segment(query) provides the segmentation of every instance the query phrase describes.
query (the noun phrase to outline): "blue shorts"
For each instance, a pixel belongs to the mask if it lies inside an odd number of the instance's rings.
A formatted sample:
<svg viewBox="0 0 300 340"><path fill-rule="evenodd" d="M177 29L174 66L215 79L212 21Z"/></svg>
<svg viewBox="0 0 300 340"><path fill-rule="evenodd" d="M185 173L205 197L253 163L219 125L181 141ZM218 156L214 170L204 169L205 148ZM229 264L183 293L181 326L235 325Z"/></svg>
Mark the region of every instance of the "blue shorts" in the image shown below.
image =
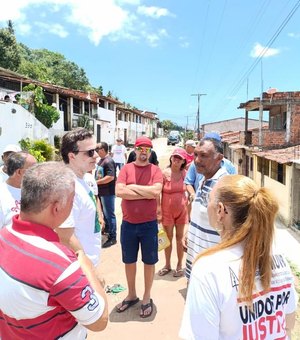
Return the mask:
<svg viewBox="0 0 300 340"><path fill-rule="evenodd" d="M133 224L123 220L121 226L121 235L122 257L123 262L126 264L136 263L138 254L139 246L141 243L142 262L149 265L153 265L158 262L158 240L157 236L158 230L157 220L137 224Z"/></svg>

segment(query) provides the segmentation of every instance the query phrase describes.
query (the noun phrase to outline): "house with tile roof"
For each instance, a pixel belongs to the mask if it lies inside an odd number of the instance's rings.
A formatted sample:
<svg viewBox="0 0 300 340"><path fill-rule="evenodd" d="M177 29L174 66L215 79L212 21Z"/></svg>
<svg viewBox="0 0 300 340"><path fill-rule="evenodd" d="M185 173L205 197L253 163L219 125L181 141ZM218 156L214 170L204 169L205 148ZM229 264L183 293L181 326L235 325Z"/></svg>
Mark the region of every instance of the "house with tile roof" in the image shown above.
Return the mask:
<svg viewBox="0 0 300 340"><path fill-rule="evenodd" d="M53 144L54 136L62 136L65 132L82 125L91 130L92 130L98 142L105 140L109 145L113 145L117 137L121 137L130 143L134 142L134 135L138 136L142 134L146 134L151 137L157 135L158 129L157 127L158 119L156 114L151 112L143 111L137 109L129 111L130 120L126 123L127 115L124 104L112 97L105 96L101 96L96 93L85 92L34 80L11 71L0 67L0 99L1 103L0 108L0 151L7 143L16 143L22 138L28 137L32 139L43 138L47 139ZM45 96L49 104L57 108L60 114L60 120L55 123L51 129L43 129L32 114L25 108L20 105L14 99L10 105L3 100L5 95L9 95L13 98L16 93L23 95L23 87L29 84L34 84L43 88ZM11 114L12 110L14 111L14 116L18 122L18 132L16 135ZM36 134L37 127L44 132Z"/></svg>
<svg viewBox="0 0 300 340"><path fill-rule="evenodd" d="M260 186L264 186L273 190L279 201L280 207L280 214L284 221L288 225L297 225L300 229L300 91L290 92L280 92L272 91L263 93L262 98L256 98L240 104L239 108L245 110L245 117L247 122L249 112L258 110L261 123L259 127L255 129L249 129L246 124L244 131L239 133L234 142L231 141L229 146L234 152L239 164L239 173L246 175L254 179ZM268 127L263 124L263 116L268 114Z"/></svg>

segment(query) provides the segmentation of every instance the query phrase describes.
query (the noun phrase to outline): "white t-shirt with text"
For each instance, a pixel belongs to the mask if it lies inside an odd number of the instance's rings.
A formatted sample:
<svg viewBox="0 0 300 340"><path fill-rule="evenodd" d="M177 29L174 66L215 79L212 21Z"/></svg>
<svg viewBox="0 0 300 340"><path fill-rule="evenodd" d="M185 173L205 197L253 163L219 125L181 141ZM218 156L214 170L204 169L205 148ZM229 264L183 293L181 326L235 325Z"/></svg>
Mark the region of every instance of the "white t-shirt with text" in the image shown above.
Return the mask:
<svg viewBox="0 0 300 340"><path fill-rule="evenodd" d="M297 305L297 296L294 285L294 279L288 263L284 257L273 250L273 254L271 287L269 292L263 292L258 272L255 281L256 288L253 294L253 312L249 309L238 295L239 273L242 261L243 251L242 245L238 244L228 249L220 251L212 255L203 257L196 261L192 270L180 332L180 338L191 340L241 340L263 340L287 339L285 328L285 315L295 312Z"/></svg>

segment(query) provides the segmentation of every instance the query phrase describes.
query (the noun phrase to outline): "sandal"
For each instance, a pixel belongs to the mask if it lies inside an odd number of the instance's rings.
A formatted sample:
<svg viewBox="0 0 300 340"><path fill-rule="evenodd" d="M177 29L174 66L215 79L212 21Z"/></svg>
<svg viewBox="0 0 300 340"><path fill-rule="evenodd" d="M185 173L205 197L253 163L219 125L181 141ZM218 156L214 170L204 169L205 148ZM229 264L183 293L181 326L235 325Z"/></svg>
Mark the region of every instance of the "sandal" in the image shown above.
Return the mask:
<svg viewBox="0 0 300 340"><path fill-rule="evenodd" d="M173 274L173 277L183 277L184 275L184 270L182 269L176 269Z"/></svg>
<svg viewBox="0 0 300 340"><path fill-rule="evenodd" d="M141 307L141 311L140 316L141 318L145 318L150 317L153 311L153 301L154 300L150 299L150 302L146 304L142 304ZM149 314L145 314L144 311L148 309L151 308Z"/></svg>
<svg viewBox="0 0 300 340"><path fill-rule="evenodd" d="M136 300L123 300L120 306L118 307L117 308L117 312L120 313L121 313L125 311L132 306L139 302L139 298L134 299Z"/></svg>
<svg viewBox="0 0 300 340"><path fill-rule="evenodd" d="M163 276L169 273L169 271L170 273L172 269L170 268L164 268L166 267L163 268L158 271L158 275L161 276Z"/></svg>

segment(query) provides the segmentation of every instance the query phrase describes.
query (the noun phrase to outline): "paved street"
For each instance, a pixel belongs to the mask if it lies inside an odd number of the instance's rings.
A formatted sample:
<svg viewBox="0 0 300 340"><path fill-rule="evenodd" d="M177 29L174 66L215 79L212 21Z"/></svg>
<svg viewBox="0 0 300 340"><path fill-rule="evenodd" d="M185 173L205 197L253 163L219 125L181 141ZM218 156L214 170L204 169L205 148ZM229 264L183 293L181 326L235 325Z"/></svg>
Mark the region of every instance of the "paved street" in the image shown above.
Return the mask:
<svg viewBox="0 0 300 340"><path fill-rule="evenodd" d="M134 340L139 339L148 340L157 339L159 340L178 339L178 334L184 303L184 299L186 292L186 282L185 278L175 278L170 274L160 277L156 274L154 280L152 292L152 297L155 305L153 313L150 318L143 319L139 317L140 302L123 313L116 313L115 306L121 302L127 294L126 290L117 294L108 294L109 310L109 322L107 327L103 332L97 333L89 332L88 340L99 339L117 340L118 339L129 339ZM121 249L119 239L117 245L102 250L101 261L101 269L107 285L120 284L126 288L126 279L124 271L124 267L121 260ZM287 257L300 268L300 242L294 236L293 232L289 231L283 226L277 227L277 243L284 251ZM161 138L154 141L154 148L158 155L160 163L160 167L163 168L167 165L170 154L174 147L167 145L165 138ZM143 267L141 262L138 262L137 271L137 294L141 299L143 292ZM159 254L159 261L156 267L156 273L164 266L164 255L162 251ZM118 224L119 228L121 219L120 199L118 198L116 202L116 209ZM172 263L173 269L176 265L176 255L173 247Z"/></svg>
<svg viewBox="0 0 300 340"><path fill-rule="evenodd" d="M140 303L134 306L123 313L116 313L115 306L121 302L128 295L126 290L117 294L108 294L109 310L109 324L104 332L98 333L89 332L88 340L97 339L141 339L145 340L156 339L178 339L178 333L184 302L184 298L186 291L186 282L185 278L174 278L172 274L162 277L155 275L152 293L152 297L155 305L153 314L149 318L143 319L139 317ZM101 269L107 285L120 284L126 288L126 279L124 270L124 266L121 260L121 247L119 242L115 246L102 250L101 261ZM157 153L162 168L168 164L168 159L175 146L167 146L166 138L161 138L154 141L154 149ZM137 294L141 299L143 292L143 266L139 259L137 270ZM122 216L120 206L121 200L117 197L116 204L116 210L118 226L120 226ZM156 266L156 273L164 264L164 253L160 251L159 256L160 260ZM176 267L176 256L174 251L172 266Z"/></svg>

